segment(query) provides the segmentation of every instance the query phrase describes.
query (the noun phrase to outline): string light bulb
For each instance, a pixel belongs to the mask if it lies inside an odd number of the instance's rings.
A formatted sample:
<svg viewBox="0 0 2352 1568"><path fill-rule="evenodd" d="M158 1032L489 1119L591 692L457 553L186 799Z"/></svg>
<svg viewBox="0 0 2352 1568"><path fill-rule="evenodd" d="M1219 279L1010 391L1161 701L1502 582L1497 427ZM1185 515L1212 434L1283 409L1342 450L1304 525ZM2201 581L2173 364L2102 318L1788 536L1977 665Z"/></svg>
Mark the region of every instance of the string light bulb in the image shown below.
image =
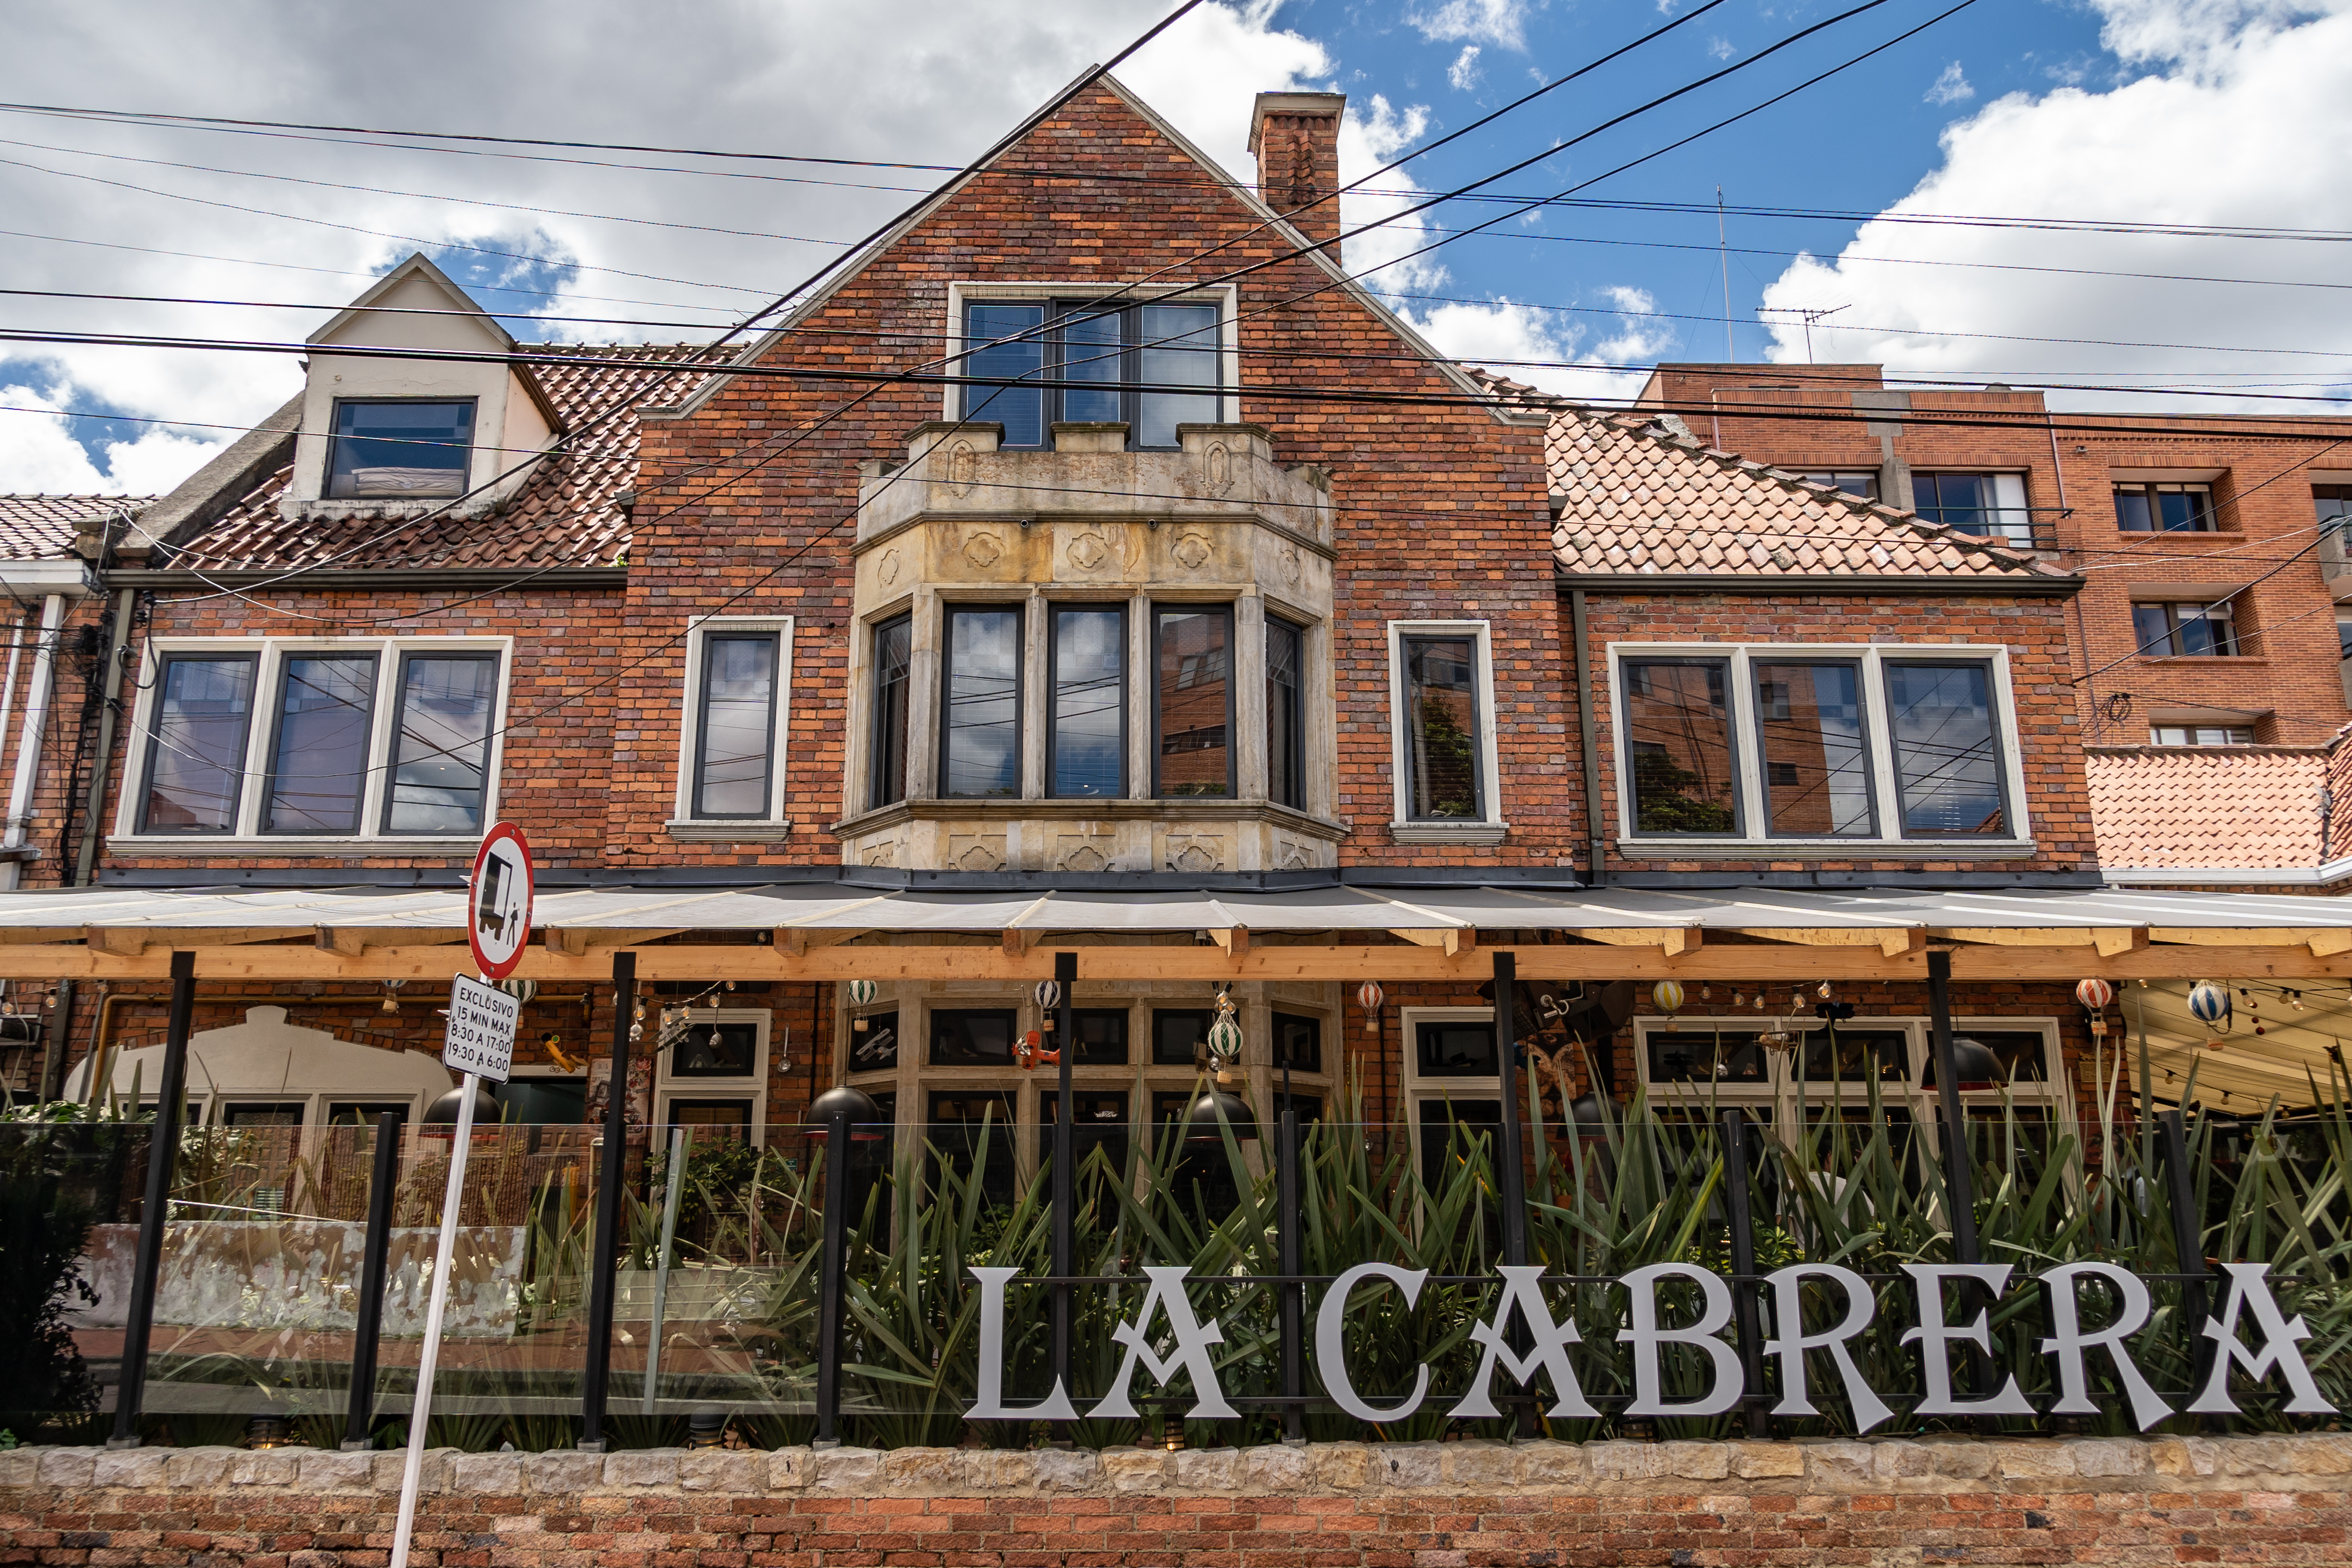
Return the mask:
<svg viewBox="0 0 2352 1568"><path fill-rule="evenodd" d="M1819 985L1817 993L1819 998L1825 1001L1832 998L1833 991L1832 984L1825 980Z"/></svg>

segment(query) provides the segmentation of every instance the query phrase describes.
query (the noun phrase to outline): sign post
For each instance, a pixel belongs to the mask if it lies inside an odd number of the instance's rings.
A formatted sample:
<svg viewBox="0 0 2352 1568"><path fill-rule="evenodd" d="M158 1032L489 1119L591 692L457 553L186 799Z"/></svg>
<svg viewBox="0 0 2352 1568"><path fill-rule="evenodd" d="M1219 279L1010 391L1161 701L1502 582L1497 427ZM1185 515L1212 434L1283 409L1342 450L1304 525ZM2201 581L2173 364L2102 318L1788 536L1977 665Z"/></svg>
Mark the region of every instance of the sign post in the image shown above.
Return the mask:
<svg viewBox="0 0 2352 1568"><path fill-rule="evenodd" d="M486 834L476 858L470 882L468 940L483 980L453 979L443 1062L464 1075L408 1433L408 1441L390 1568L407 1568L430 1415L431 1399L453 1263L479 1084L484 1078L504 1083L509 1075L520 1003L492 983L512 973L529 942L534 882L527 842L512 825L500 823Z"/></svg>

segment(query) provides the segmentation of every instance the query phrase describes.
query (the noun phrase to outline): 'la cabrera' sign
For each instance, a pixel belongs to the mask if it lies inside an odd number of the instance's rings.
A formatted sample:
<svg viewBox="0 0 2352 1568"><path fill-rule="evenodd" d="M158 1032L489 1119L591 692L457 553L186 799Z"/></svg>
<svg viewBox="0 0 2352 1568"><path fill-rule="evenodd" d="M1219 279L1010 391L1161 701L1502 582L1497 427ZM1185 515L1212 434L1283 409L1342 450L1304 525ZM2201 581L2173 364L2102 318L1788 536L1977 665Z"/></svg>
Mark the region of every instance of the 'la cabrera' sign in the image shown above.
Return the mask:
<svg viewBox="0 0 2352 1568"><path fill-rule="evenodd" d="M1658 1263L1630 1272L1617 1281L1630 1295L1625 1326L1615 1336L1631 1348L1636 1394L1624 1412L1633 1416L1709 1416L1731 1410L1745 1391L1739 1353L1720 1336L1735 1312L1730 1285L1715 1273L1687 1263ZM2145 1282L2116 1265L2080 1261L2043 1272L2049 1332L2039 1348L2054 1360L2060 1394L2052 1414L2095 1414L2085 1363L2095 1352L2106 1354L2142 1431L2174 1414L2135 1363L2126 1342L2150 1321L2154 1303ZM1862 1432L1894 1415L1855 1366L1847 1345L1873 1324L1877 1301L1864 1277L1839 1265L1802 1262L1764 1277L1781 1335L1766 1340L1763 1352L1781 1365L1780 1416L1811 1416L1806 1352L1822 1352L1836 1370ZM2301 1316L2285 1317L2259 1263L2222 1264L2224 1300L2201 1330L2214 1345L2204 1384L2186 1408L2194 1414L2237 1414L2230 1385L2234 1370L2259 1383L2276 1373L2292 1397L2284 1408L2293 1414L2332 1414L2298 1346L2311 1336ZM1574 1319L1554 1320L1540 1290L1541 1268L1499 1268L1494 1316L1471 1330L1482 1355L1467 1391L1447 1413L1452 1417L1498 1417L1492 1384L1498 1370L1521 1385L1544 1373L1555 1395L1552 1417L1594 1417L1568 1351L1581 1341ZM1134 1417L1129 1388L1139 1367L1163 1385L1180 1372L1189 1373L1195 1397L1189 1419L1235 1418L1220 1385L1211 1347L1224 1342L1216 1320L1199 1320L1185 1293L1186 1268L1146 1267L1148 1289L1136 1315L1112 1331L1125 1352L1108 1391L1084 1417ZM1947 1287L1970 1281L1995 1300L2010 1282L2010 1265L1903 1265L1917 1293L1917 1324L1901 1337L1918 1345L1926 1393L1916 1412L1926 1416L2032 1415L2037 1413L2012 1376L1989 1396L1956 1396L1949 1356L1956 1347L1991 1348L1988 1310L1957 1325L1946 1323ZM1373 1405L1357 1389L1350 1374L1344 1323L1350 1296L1374 1280L1393 1285L1412 1306L1429 1274L1382 1263L1361 1263L1337 1277L1316 1314L1314 1358L1326 1394L1341 1411L1369 1423L1396 1422L1415 1413L1429 1394L1430 1369L1421 1364L1412 1391L1389 1405ZM1003 1393L1005 1293L1015 1268L973 1268L980 1288L980 1362L972 1419L1074 1420L1081 1417L1058 1377L1049 1395L1034 1405L1008 1406ZM1663 1397L1662 1348L1688 1346L1711 1363L1708 1390L1696 1398ZM1822 1332L1803 1333L1801 1292L1807 1280L1824 1281L1843 1294L1843 1317ZM1669 1279L1696 1288L1702 1306L1696 1322L1661 1327L1657 1290ZM2087 1280L2102 1282L2117 1310L2103 1327L2084 1328L2079 1290ZM1514 1314L1523 1328L1524 1352L1511 1348Z"/></svg>

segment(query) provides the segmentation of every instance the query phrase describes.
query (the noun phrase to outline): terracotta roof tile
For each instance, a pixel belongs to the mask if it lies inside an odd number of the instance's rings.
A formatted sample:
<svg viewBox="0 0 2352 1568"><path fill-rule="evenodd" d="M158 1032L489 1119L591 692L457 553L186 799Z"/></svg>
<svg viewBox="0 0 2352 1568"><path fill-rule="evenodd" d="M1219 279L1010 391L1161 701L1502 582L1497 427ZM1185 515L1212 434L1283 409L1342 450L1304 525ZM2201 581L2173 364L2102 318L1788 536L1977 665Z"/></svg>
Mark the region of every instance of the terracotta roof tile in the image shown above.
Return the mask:
<svg viewBox="0 0 2352 1568"><path fill-rule="evenodd" d="M89 523L152 503L157 498L100 495L24 494L0 496L0 560L37 560L59 558L69 554L72 539Z"/></svg>
<svg viewBox="0 0 2352 1568"><path fill-rule="evenodd" d="M639 427L633 400L654 385L663 367L701 351L701 344L522 346L539 383L568 426L578 430L618 402L631 405L621 416L588 430L536 468L499 515L444 516L404 529L381 516L287 519L278 509L291 478L290 467L278 469L194 537L176 542L172 565L204 569L268 568L331 564L340 568L579 566L609 563L626 544L631 529L621 498L635 486ZM690 394L697 382L680 376L658 393L660 402L677 403ZM622 366L569 363L583 359L632 361Z"/></svg>
<svg viewBox="0 0 2352 1568"><path fill-rule="evenodd" d="M2324 858L2322 805L2331 761L2326 748L2210 747L2091 750L2086 756L2094 831L2101 864L2112 869L2272 869L2315 868Z"/></svg>

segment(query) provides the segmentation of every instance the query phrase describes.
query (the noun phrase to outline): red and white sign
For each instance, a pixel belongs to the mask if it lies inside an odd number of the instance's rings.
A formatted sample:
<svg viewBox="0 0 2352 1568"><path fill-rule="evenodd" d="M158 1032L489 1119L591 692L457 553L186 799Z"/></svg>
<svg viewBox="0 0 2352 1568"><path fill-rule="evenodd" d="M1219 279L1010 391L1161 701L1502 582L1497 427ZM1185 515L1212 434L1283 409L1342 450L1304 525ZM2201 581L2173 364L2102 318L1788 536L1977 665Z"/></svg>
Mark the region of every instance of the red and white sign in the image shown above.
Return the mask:
<svg viewBox="0 0 2352 1568"><path fill-rule="evenodd" d="M520 831L511 824L500 822L485 836L474 862L468 898L467 934L472 954L482 974L489 980L503 980L514 970L529 942L533 902L533 874L528 844Z"/></svg>

